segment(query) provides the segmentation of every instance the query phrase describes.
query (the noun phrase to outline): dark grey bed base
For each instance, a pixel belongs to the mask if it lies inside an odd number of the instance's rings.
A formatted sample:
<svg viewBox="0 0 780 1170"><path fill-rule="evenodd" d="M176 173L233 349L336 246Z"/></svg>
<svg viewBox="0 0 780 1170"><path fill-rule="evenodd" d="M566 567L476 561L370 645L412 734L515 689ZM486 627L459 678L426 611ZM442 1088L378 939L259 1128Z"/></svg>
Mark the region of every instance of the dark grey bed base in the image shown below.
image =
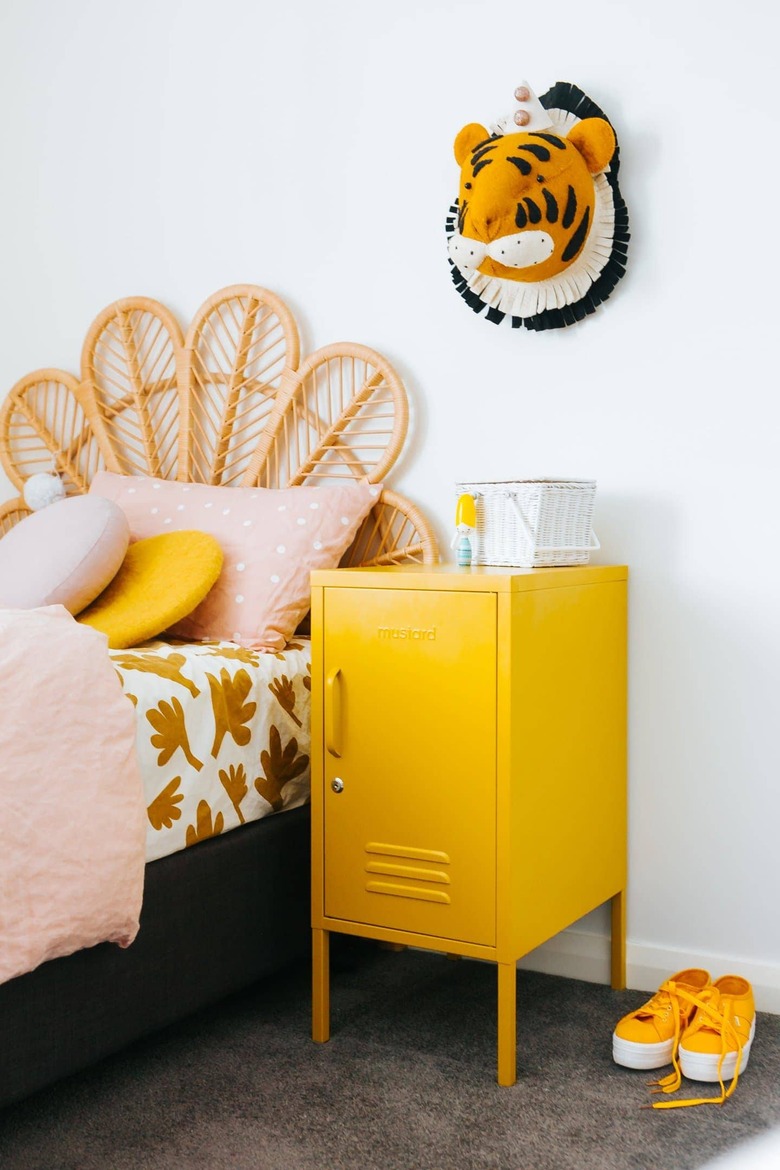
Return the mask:
<svg viewBox="0 0 780 1170"><path fill-rule="evenodd" d="M147 865L140 931L134 943L124 950L107 943L41 965L38 969L0 986L0 1107L19 1099L271 973L307 951L310 937L310 810L308 806L263 819Z"/></svg>

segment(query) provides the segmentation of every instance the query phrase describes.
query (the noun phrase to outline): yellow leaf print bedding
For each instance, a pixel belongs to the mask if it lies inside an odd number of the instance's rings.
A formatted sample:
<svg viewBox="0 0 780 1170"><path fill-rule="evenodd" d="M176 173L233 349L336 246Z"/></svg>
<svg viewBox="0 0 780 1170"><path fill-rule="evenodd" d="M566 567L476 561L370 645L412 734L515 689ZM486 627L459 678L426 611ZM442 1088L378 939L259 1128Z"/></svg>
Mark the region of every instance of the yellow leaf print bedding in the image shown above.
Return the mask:
<svg viewBox="0 0 780 1170"><path fill-rule="evenodd" d="M310 790L310 640L298 637L277 655L252 651L228 642L184 643L156 640L133 649L109 651L126 695L135 706L137 753L144 782L147 818L147 861L154 860L251 821L307 802Z"/></svg>

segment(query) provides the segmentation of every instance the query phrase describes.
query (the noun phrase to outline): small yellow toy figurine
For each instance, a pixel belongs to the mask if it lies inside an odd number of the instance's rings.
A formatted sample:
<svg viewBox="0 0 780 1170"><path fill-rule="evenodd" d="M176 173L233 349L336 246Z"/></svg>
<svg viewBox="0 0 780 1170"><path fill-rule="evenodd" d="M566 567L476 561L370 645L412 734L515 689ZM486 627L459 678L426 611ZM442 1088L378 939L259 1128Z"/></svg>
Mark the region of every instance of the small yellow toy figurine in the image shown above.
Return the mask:
<svg viewBox="0 0 780 1170"><path fill-rule="evenodd" d="M456 530L451 543L451 548L457 546L456 551L457 565L463 567L469 567L472 563L472 537L476 529L476 510L474 496L466 492L458 498L456 509Z"/></svg>

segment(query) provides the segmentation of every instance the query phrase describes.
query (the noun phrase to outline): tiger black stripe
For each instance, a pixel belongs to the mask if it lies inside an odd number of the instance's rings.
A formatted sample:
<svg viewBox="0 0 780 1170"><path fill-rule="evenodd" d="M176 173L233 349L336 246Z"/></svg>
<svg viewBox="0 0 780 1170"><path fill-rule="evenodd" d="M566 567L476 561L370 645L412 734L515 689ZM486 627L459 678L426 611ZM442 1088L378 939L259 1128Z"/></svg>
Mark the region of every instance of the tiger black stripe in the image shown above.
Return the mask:
<svg viewBox="0 0 780 1170"><path fill-rule="evenodd" d="M533 144L519 144L516 149L526 151L541 161L548 161L551 157L550 151L546 147Z"/></svg>
<svg viewBox="0 0 780 1170"><path fill-rule="evenodd" d="M464 201L463 205L458 214L458 229L461 234L463 234L464 223L467 209L468 207L468 201Z"/></svg>
<svg viewBox="0 0 780 1170"><path fill-rule="evenodd" d="M507 161L511 163L519 169L522 175L526 176L531 173L532 167L530 163L525 159L514 156L507 156Z"/></svg>
<svg viewBox="0 0 780 1170"><path fill-rule="evenodd" d="M495 149L498 144L497 142L492 142L473 152L471 160L472 166L477 164L485 154Z"/></svg>
<svg viewBox="0 0 780 1170"><path fill-rule="evenodd" d="M475 178L482 169L493 162L493 160L488 158L486 159L482 159L473 169L473 177Z"/></svg>
<svg viewBox="0 0 780 1170"><path fill-rule="evenodd" d="M531 136L539 138L561 150L565 150L566 146L563 140L552 134L540 132L529 132Z"/></svg>
<svg viewBox="0 0 780 1170"><path fill-rule="evenodd" d="M580 250L585 240L588 230L590 215L590 208L587 206L578 227L564 250L562 254L562 260L568 262L574 258Z"/></svg>
<svg viewBox="0 0 780 1170"><path fill-rule="evenodd" d="M574 220L577 209L577 204L576 195L574 189L569 185L566 205L561 222L564 228L570 228Z"/></svg>
<svg viewBox="0 0 780 1170"><path fill-rule="evenodd" d="M558 204L553 193L546 188L542 188L542 193L546 206L547 219L549 223L553 223L557 222L559 211Z"/></svg>
<svg viewBox="0 0 780 1170"><path fill-rule="evenodd" d="M522 203L518 203L517 206L515 220L516 225L520 230L526 227L528 220L527 215Z"/></svg>
<svg viewBox="0 0 780 1170"><path fill-rule="evenodd" d="M482 150L484 146L497 146L499 135L491 135L490 138L483 138L481 143L477 143L476 146L471 146L471 156L472 156Z"/></svg>
<svg viewBox="0 0 780 1170"><path fill-rule="evenodd" d="M541 211L535 202L531 199L526 197L523 201L525 203L528 210L528 218L531 224L538 224L541 220Z"/></svg>

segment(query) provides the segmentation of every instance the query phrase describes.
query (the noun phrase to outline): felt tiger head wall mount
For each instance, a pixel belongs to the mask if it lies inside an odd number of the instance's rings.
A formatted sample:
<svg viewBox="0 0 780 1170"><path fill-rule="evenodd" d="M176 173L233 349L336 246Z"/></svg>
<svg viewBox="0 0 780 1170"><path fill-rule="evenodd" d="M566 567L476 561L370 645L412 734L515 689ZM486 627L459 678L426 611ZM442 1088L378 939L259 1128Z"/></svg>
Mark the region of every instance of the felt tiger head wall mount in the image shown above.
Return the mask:
<svg viewBox="0 0 780 1170"><path fill-rule="evenodd" d="M570 326L590 314L610 295L625 270L629 232L627 208L618 188L619 151L613 127L597 104L572 83L558 82L538 99L525 83L514 92L520 107L489 130L479 124L468 124L458 133L454 145L455 158L461 169L459 197L449 210L446 226L451 274L457 290L472 310L498 325L507 319L514 328L543 330Z"/></svg>

